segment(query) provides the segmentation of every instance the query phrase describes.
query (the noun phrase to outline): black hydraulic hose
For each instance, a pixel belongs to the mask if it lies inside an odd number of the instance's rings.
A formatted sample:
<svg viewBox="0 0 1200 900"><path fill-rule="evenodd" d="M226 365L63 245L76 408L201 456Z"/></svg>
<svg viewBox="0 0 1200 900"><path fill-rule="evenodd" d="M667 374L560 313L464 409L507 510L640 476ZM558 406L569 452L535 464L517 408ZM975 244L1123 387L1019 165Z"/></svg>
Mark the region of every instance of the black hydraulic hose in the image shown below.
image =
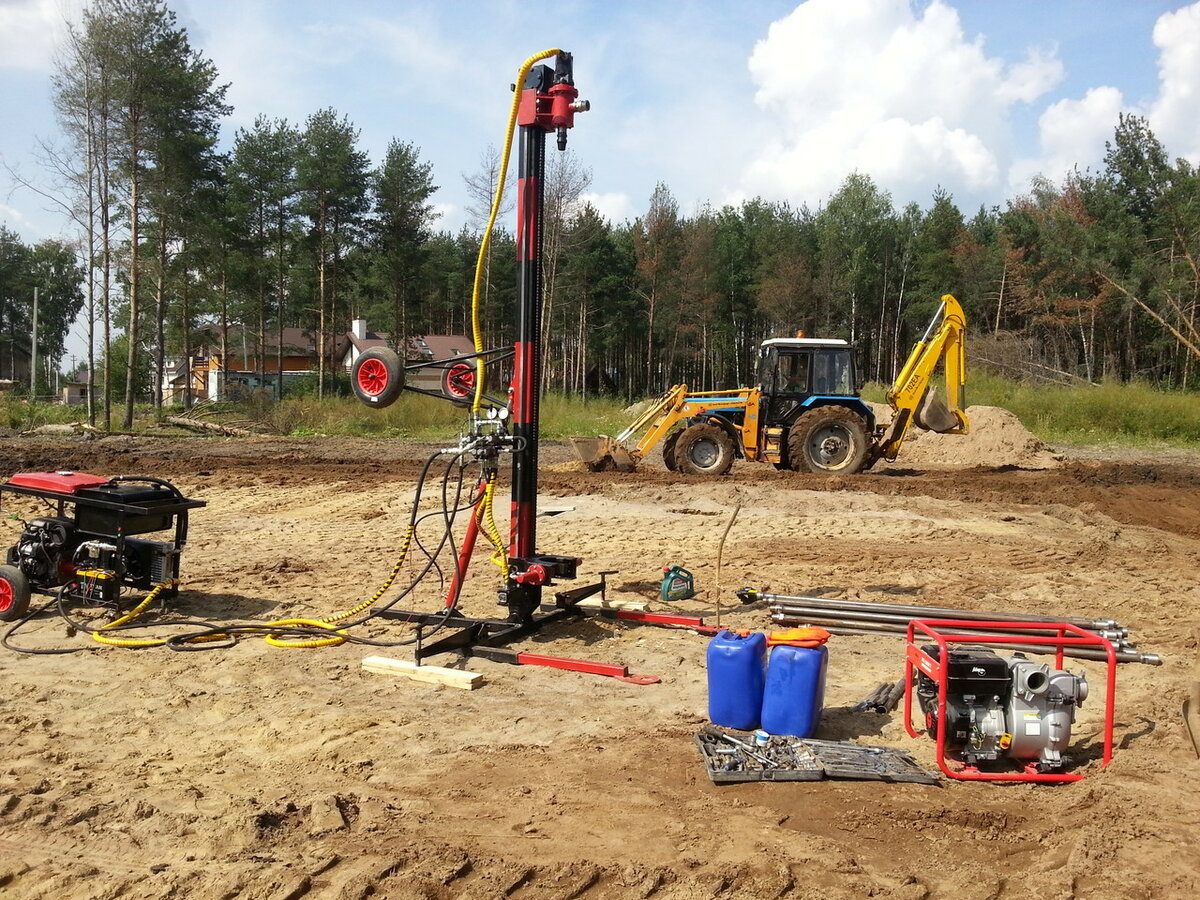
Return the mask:
<svg viewBox="0 0 1200 900"><path fill-rule="evenodd" d="M48 610L58 601L53 597L40 607L31 610L23 617L8 628L0 639L0 646L14 652L32 655L63 655L72 653L89 651L94 648L84 646L67 648L52 648L42 649L21 647L11 643L10 639L18 629L38 615Z"/></svg>
<svg viewBox="0 0 1200 900"><path fill-rule="evenodd" d="M389 609L410 593L433 568L437 556L445 545L447 539L444 531L442 539L424 567L401 593L389 602L361 617L338 624L336 631L299 625L269 627L272 634L289 637L327 637L336 633L348 643L367 643L373 646L390 647L410 645L417 642L417 637L402 641L384 642L372 641L342 633L343 629L355 627L376 618L380 610ZM266 625L259 623L237 623L213 626L203 630L173 636L165 640L165 646L175 651L193 651L224 648L235 642L238 636L261 635ZM419 475L409 515L409 527L414 528L426 517L418 513L425 484L433 464L445 451L437 450L427 458ZM434 626L432 634L444 627L453 610L447 608L443 621ZM455 457L461 459L464 451L459 451ZM446 477L453 466L452 462L448 465ZM427 639L430 634L423 634L421 640Z"/></svg>

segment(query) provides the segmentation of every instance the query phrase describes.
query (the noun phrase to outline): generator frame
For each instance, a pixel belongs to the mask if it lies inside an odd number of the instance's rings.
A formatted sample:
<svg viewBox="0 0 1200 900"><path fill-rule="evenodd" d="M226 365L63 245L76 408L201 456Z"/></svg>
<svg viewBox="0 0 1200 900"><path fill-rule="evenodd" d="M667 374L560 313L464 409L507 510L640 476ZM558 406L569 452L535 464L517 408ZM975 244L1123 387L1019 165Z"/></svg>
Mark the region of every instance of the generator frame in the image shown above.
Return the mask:
<svg viewBox="0 0 1200 900"><path fill-rule="evenodd" d="M947 777L959 780L1058 783L1081 781L1085 776L1081 773L1050 773L1033 771L1031 767L1011 772L983 772L972 766L953 768L946 762L946 732L949 658L948 645L952 643L989 644L1019 644L1055 647L1055 668L1063 669L1065 648L1071 646L1088 646L1100 648L1106 653L1106 686L1102 767L1106 767L1112 759L1117 660L1112 643L1107 639L1069 623L1062 623L1050 626L1043 622L983 622L949 619L914 619L909 622L906 639L904 714L905 728L912 738L923 734L912 727L912 714L915 668L933 680L938 688L937 705L936 754L938 766ZM937 643L939 658L934 659L915 642L918 634ZM954 629L972 629L981 625L998 633L988 635L955 633ZM1057 628L1058 635L1044 635L1046 627ZM1030 633L1040 629L1042 634Z"/></svg>
<svg viewBox="0 0 1200 900"><path fill-rule="evenodd" d="M6 494L32 497L51 504L57 517L64 519L69 511L78 533L89 538L103 538L112 542L116 559L122 559L130 533L140 534L173 529L172 548L176 554L181 551L187 540L189 511L207 506L206 501L186 498L171 482L148 476L93 476L96 480L90 483L72 483L72 478L86 477L83 473L63 472L42 472L38 473L19 473L0 485L0 510ZM168 489L175 496L171 501L148 503L122 502L81 495L77 491L112 484L147 484ZM99 511L111 515L112 528L82 527L79 521L79 510ZM134 522L139 517L165 519L167 523L164 528L139 529ZM30 582L30 589L43 593L51 593L62 584ZM177 588L173 585L163 591L167 597L176 596ZM133 585L122 572L120 585ZM25 483L13 482L19 478L25 479ZM62 489L51 487L57 482Z"/></svg>

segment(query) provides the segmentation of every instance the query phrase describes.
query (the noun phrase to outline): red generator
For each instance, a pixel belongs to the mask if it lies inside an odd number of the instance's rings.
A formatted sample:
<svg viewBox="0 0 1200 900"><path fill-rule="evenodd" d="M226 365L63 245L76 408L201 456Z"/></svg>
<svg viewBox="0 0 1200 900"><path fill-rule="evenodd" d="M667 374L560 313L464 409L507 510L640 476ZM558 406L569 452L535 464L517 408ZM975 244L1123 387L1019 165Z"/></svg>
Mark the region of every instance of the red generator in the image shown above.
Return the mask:
<svg viewBox="0 0 1200 900"><path fill-rule="evenodd" d="M119 609L122 588L146 591L162 586L164 598L176 595L180 554L187 537L188 511L205 506L205 502L188 498L166 480L143 476L108 477L67 471L19 473L0 485L0 509L6 496L19 495L43 501L47 514L26 520L16 543L7 550L6 565L0 566L0 621L15 621L27 615L32 591L59 593L64 600ZM136 535L153 535L157 540L132 537Z"/></svg>

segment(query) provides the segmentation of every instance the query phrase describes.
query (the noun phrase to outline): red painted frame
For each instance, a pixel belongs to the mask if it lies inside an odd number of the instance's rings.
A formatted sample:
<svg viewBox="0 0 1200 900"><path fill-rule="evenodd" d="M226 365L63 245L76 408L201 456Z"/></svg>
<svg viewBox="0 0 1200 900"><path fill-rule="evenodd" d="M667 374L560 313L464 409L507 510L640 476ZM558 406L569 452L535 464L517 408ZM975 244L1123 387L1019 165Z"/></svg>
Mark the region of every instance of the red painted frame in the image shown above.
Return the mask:
<svg viewBox="0 0 1200 900"><path fill-rule="evenodd" d="M1110 641L1071 624L1058 624L1058 636L1025 633L1031 629L1046 629L1046 623L1016 622L972 622L948 619L914 620L908 625L905 667L905 726L909 736L918 737L923 733L912 728L913 666L937 682L938 690L936 749L939 768L947 777L960 780L1037 782L1050 783L1074 782L1084 779L1083 773L1040 773L1027 769L1020 772L982 772L970 767L954 770L947 766L945 759L945 743L947 684L946 668L915 644L914 639L918 631L938 644L940 660L948 660L948 645L952 643L986 644L991 643L1015 643L1056 647L1055 668L1063 669L1064 649L1069 646L1092 646L1104 649L1107 656L1103 766L1107 766L1112 758L1116 669L1115 651ZM992 635L944 633L944 629L978 628L982 625L999 633Z"/></svg>

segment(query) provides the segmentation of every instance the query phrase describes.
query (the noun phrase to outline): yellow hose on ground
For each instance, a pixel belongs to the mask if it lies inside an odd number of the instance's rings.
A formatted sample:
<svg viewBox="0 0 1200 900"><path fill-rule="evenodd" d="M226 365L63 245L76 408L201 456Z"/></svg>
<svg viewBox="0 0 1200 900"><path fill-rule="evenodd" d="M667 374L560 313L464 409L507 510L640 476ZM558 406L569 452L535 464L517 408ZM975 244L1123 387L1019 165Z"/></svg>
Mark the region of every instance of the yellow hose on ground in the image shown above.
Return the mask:
<svg viewBox="0 0 1200 900"><path fill-rule="evenodd" d="M551 48L531 56L522 63L518 73L506 131L498 179L489 216L481 241L472 291L472 324L475 353L484 352L480 319L480 299L486 261L492 233L500 208L523 86L528 72L536 62L562 53L559 48ZM476 386L471 408L473 414L477 414L481 406L485 387L485 362L481 356L476 358Z"/></svg>
<svg viewBox="0 0 1200 900"><path fill-rule="evenodd" d="M116 628L131 621L140 615L158 596L166 588L176 585L176 581L166 581L156 585L137 606L127 613L111 622L104 625L97 631L92 633L92 638L99 643L111 646L131 648L140 647L161 646L166 643L165 639L128 639L109 637L101 632ZM111 577L104 573L95 573L97 577ZM81 572L77 574L93 574Z"/></svg>
<svg viewBox="0 0 1200 900"><path fill-rule="evenodd" d="M282 648L297 649L336 645L345 642L344 629L334 629L334 624L362 612L381 598L396 580L404 564L415 533L415 526L410 524L407 529L402 544L399 556L383 585L368 599L357 605L319 619L292 619L278 620L264 624L263 629L297 626L304 626L328 629L337 633L327 638L288 639L282 637L277 633L268 634L265 640L270 645Z"/></svg>
<svg viewBox="0 0 1200 900"><path fill-rule="evenodd" d="M275 620L258 625L238 625L237 631L265 632L265 642L276 647L294 649L334 646L346 642L345 630L335 628L335 623L358 614L380 599L396 580L403 566L415 532L415 526L409 525L402 543L400 554L384 584L369 598L360 604L320 619L298 618ZM106 624L92 634L93 639L105 645L128 648L159 646L166 645L166 639L128 639L111 637L101 633L128 623L140 616L166 588L178 585L174 580L157 584L138 605L114 621ZM331 636L289 639L280 635L278 628L307 627L330 630ZM189 643L227 639L230 635L218 633L187 639ZM98 577L111 577L106 572L86 573Z"/></svg>

